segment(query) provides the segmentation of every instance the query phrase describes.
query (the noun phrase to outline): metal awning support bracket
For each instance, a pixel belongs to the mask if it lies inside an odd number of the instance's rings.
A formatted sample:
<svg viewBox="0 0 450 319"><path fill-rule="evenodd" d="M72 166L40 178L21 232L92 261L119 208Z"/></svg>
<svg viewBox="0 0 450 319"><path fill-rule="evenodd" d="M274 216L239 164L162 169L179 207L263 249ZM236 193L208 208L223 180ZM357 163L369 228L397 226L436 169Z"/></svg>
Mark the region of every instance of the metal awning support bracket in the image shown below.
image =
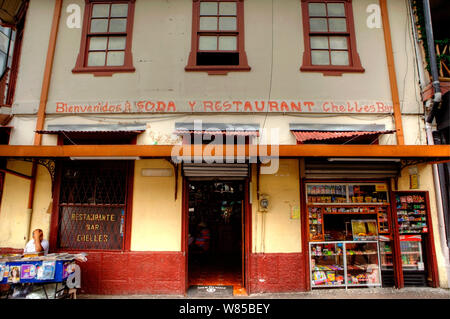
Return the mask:
<svg viewBox="0 0 450 319"><path fill-rule="evenodd" d="M15 158L12 160L19 160L27 162L35 162L40 165L46 168L50 175L52 183L52 190L55 182L56 165L56 161L54 159L38 158ZM33 177L18 173L15 175L23 175L22 177L30 179ZM13 172L12 170L11 173Z"/></svg>
<svg viewBox="0 0 450 319"><path fill-rule="evenodd" d="M165 160L166 160L170 163L174 170L175 181L174 198L175 202L177 200L178 186L178 182L179 168L179 164L174 162L173 162L171 158L165 158Z"/></svg>

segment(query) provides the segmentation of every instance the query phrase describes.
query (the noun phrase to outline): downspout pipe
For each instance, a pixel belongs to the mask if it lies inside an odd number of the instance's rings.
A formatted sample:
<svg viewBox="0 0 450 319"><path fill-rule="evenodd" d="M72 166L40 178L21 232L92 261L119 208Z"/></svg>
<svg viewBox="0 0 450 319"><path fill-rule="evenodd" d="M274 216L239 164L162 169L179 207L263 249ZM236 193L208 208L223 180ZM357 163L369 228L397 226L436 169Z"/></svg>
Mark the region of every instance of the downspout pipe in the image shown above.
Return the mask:
<svg viewBox="0 0 450 319"><path fill-rule="evenodd" d="M445 222L443 205L442 200L442 196L438 168L438 164L432 164L432 172L433 176L434 186L436 201L437 214L439 226L438 228L439 230L440 243L442 254L444 258L444 261L447 279L447 287L445 288L450 288L450 256L449 247L447 246L446 235ZM427 122L426 125L426 132L427 140L429 145L434 145L434 143L431 124Z"/></svg>
<svg viewBox="0 0 450 319"><path fill-rule="evenodd" d="M36 131L40 131L43 130L45 119L45 111L48 99L49 90L52 70L57 37L61 14L63 0L55 0L55 3L49 41L43 78L38 112L37 114ZM28 216L27 237L27 241L30 240L31 225L32 225L33 208L36 185L37 163L34 159L32 166L32 177L30 185L27 210ZM35 146L40 146L42 142L42 135L36 132L35 134L34 143Z"/></svg>
<svg viewBox="0 0 450 319"><path fill-rule="evenodd" d="M431 12L429 0L423 0L423 7L425 22L425 28L427 40L428 50L430 61L430 66L432 78L432 84L434 91L434 95L433 104L431 109L426 120L427 123L432 123L438 108L438 107L442 100L442 95L440 87L439 75L437 65L437 61L435 49L435 45L432 25Z"/></svg>
<svg viewBox="0 0 450 319"><path fill-rule="evenodd" d="M431 19L431 14L429 0L423 0L427 40L429 51L434 91L435 93L433 101L428 101L433 104L430 112L425 122L427 145L434 145L434 142L432 132L432 124L437 108L441 101L442 97L439 80L437 67ZM443 209L442 196L438 171L438 166L433 163L432 170L433 178L439 227L438 226L442 254L444 258L445 267L447 279L447 288L450 288L450 256L449 247L447 246L444 214ZM423 72L419 72L423 89L425 82ZM415 27L414 30L415 46L417 46L418 38ZM412 11L412 3L410 2L411 13Z"/></svg>

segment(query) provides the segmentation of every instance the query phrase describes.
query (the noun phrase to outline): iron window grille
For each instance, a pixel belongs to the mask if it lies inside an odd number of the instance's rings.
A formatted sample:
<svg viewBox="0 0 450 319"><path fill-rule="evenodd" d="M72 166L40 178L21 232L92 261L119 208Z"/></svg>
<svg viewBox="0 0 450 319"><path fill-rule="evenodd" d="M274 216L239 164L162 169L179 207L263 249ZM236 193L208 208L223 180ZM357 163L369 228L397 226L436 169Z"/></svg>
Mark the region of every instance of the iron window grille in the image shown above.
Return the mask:
<svg viewBox="0 0 450 319"><path fill-rule="evenodd" d="M108 250L122 250L124 245L125 224L127 207L127 189L128 163L124 161L72 161L63 163L58 208L59 212L58 235L58 247L64 249L87 250L91 249Z"/></svg>

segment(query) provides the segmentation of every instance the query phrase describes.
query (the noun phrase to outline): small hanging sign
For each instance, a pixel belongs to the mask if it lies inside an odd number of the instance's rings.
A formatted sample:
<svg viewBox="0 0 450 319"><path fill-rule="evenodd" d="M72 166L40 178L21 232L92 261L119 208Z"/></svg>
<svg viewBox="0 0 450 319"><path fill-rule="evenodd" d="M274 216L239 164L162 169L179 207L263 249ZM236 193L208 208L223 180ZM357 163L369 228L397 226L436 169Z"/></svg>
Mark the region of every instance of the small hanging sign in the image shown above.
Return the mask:
<svg viewBox="0 0 450 319"><path fill-rule="evenodd" d="M300 219L300 210L299 206L293 206L291 209L291 217L289 218L294 219Z"/></svg>

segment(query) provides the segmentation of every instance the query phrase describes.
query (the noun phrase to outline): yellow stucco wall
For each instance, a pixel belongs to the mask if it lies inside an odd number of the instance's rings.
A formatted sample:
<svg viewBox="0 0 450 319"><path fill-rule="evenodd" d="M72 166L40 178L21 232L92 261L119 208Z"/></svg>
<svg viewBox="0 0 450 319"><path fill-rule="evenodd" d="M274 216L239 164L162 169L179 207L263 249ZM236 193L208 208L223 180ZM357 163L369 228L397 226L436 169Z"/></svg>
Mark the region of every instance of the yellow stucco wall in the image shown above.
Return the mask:
<svg viewBox="0 0 450 319"><path fill-rule="evenodd" d="M291 219L291 213L293 209L300 207L299 183L299 163L297 159L282 159L280 162L279 171L272 175L260 174L260 194L265 194L269 195L269 211L265 213L258 212L258 206L256 181L256 165L253 165L252 184L252 232L253 236L252 247L252 252L261 253L282 253L301 252L301 230L300 219Z"/></svg>
<svg viewBox="0 0 450 319"><path fill-rule="evenodd" d="M46 168L41 165L38 165L37 173L36 178L35 195L34 196L33 211L30 230L30 239L31 237L31 233L34 229L38 228L42 229L44 234L44 238L48 239L49 233L52 210L52 184L51 177L49 172Z"/></svg>
<svg viewBox="0 0 450 319"><path fill-rule="evenodd" d="M30 181L21 177L10 174L5 174L5 180L1 205L0 210L0 247L23 248L25 244L27 236L28 219L29 213L27 212L28 196L28 192L30 185ZM27 175L31 175L31 163L20 161L9 161L7 165L8 169Z"/></svg>
<svg viewBox="0 0 450 319"><path fill-rule="evenodd" d="M181 202L182 180L180 175L179 177L177 201L174 200L175 182L175 177L141 177L141 168L173 168L166 160L141 160L136 162L133 201L131 250L138 251L181 251ZM6 247L20 249L24 247L27 237L27 231L29 214L27 208L30 182L26 179L6 173L3 196L0 209L0 247ZM44 233L44 238L48 239L50 226L52 207L52 185L50 175L46 168L38 165L33 211L30 232L34 229L41 228ZM8 168L24 174L31 175L31 163L20 161L9 161Z"/></svg>
<svg viewBox="0 0 450 319"><path fill-rule="evenodd" d="M430 208L433 230L434 241L438 266L439 278L440 287L447 287L448 284L446 271L441 246L439 231L439 225L437 213L436 202L432 169L432 165L421 164L417 166L419 177L419 189L410 190L410 184L408 167L402 170L402 174L398 181L398 190L402 191L403 190L411 191L420 190L429 192Z"/></svg>
<svg viewBox="0 0 450 319"><path fill-rule="evenodd" d="M31 239L31 234L34 229L39 228L43 230L44 238L48 239L50 224L52 196L51 187L52 187L50 174L45 167L38 165L37 168L35 193L32 212L30 232L27 235L27 231L30 215L29 211L27 210L30 186L30 180L10 174L6 174L3 195L0 210L0 247L6 247L19 249L23 248L26 243L27 239ZM10 160L7 165L8 169L30 176L32 163L18 160Z"/></svg>
<svg viewBox="0 0 450 319"><path fill-rule="evenodd" d="M175 176L165 177L143 177L140 171L144 168L172 168L171 164L165 160L161 159L154 159L150 160L140 160L135 162L135 175L133 195L132 224L131 250L136 251L180 251L181 247L181 232L182 226L181 222L182 200L182 178L178 177L178 188L177 199L175 202Z"/></svg>

